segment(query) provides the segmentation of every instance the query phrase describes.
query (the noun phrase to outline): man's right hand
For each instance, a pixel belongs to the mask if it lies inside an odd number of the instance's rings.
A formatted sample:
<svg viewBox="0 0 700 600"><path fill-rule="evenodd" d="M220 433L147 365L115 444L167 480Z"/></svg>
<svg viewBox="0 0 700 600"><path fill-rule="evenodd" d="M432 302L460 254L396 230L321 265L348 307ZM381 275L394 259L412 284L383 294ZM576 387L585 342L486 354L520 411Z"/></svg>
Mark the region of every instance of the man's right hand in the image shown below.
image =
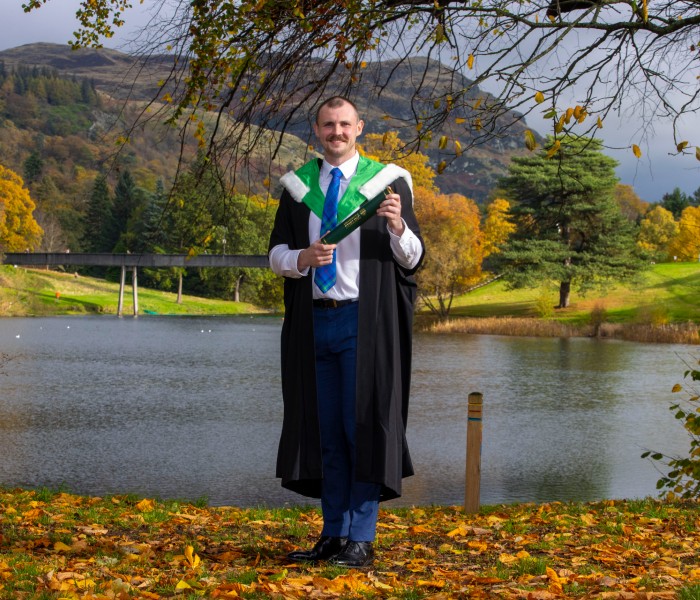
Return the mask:
<svg viewBox="0 0 700 600"><path fill-rule="evenodd" d="M300 272L310 267L316 268L317 267L331 264L333 259L333 252L337 245L335 244L324 244L317 240L308 247L300 252L298 256L297 268Z"/></svg>

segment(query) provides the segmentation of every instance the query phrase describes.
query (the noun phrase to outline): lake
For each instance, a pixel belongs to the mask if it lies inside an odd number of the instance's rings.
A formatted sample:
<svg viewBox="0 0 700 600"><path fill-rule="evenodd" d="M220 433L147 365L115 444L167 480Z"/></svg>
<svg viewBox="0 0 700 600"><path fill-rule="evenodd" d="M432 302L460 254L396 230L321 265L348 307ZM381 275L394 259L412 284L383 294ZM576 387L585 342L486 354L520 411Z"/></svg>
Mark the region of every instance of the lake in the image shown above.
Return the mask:
<svg viewBox="0 0 700 600"><path fill-rule="evenodd" d="M279 368L280 317L143 317L83 316L69 317L0 319L0 485L62 487L75 493L95 495L132 493L149 496L194 500L205 496L212 505L279 506L313 502L282 489L273 474L282 415ZM478 391L484 395L481 504L634 498L656 495L657 465L639 457L646 448L685 456L689 447L688 435L667 406L678 398L669 391L700 351L694 346L640 344L608 340L525 338L494 336L416 334L408 441L417 475L404 481L404 495L387 505L463 504L468 393Z"/></svg>

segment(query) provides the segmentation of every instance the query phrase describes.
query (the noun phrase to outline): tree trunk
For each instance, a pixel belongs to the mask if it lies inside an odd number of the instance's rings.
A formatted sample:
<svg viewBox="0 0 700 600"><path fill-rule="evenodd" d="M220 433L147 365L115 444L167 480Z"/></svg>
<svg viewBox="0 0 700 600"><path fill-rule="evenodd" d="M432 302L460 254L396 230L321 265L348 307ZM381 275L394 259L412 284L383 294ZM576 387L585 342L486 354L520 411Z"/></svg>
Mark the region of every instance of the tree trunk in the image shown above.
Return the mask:
<svg viewBox="0 0 700 600"><path fill-rule="evenodd" d="M567 308L569 305L571 285L571 281L564 281L560 283L559 298L559 304L556 308Z"/></svg>
<svg viewBox="0 0 700 600"><path fill-rule="evenodd" d="M234 302L240 302L240 285L243 277L241 276L237 278L236 277L236 281L234 291Z"/></svg>
<svg viewBox="0 0 700 600"><path fill-rule="evenodd" d="M181 304L182 302L182 292L183 276L181 271L179 274L178 284L177 303L177 304Z"/></svg>

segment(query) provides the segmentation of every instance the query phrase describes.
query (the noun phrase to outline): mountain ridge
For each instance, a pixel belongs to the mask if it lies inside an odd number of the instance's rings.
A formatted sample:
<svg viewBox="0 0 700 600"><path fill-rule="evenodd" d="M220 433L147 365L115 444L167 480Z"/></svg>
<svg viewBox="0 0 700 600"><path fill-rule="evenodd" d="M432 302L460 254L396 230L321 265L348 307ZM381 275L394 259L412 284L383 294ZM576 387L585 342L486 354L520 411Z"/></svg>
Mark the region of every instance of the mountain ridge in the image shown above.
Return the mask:
<svg viewBox="0 0 700 600"><path fill-rule="evenodd" d="M156 97L159 83L166 79L172 68L172 57L161 55L144 57L132 56L114 49L73 49L65 44L35 43L0 51L0 60L6 68L31 67L52 69L62 76L87 79L101 92L116 100L149 101ZM506 173L511 157L524 154L523 133L527 127L525 120L515 112L504 117L512 120L504 135L470 148L461 155L451 158L447 167L435 182L443 193L459 193L483 203L497 184L499 178ZM421 56L403 61L379 61L368 64L362 76L366 81L378 81L382 71L391 70L392 76L375 102L370 105L361 94L356 100L365 121L365 133L383 133L397 126L402 119L408 122L412 117L409 104L404 100L406 85L410 84L414 72L425 69L434 86L445 86L447 74L466 88L469 80L462 75L451 73L436 61ZM304 142L311 143L309 118L291 124L286 133L297 136ZM436 141L419 149L429 156L431 165L435 170L442 157ZM489 95L475 89L473 97ZM387 120L385 114L391 114L398 118ZM456 132L445 130L452 137L456 137Z"/></svg>

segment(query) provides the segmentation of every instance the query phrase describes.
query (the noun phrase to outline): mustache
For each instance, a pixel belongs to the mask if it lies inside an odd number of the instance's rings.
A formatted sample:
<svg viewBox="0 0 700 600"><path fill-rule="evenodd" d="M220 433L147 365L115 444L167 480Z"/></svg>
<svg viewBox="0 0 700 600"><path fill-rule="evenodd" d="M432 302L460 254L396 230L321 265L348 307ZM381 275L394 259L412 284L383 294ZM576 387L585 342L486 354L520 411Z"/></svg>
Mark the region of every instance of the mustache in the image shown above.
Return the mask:
<svg viewBox="0 0 700 600"><path fill-rule="evenodd" d="M332 134L327 137L327 141L331 142L338 141L348 141L347 137L341 134Z"/></svg>

